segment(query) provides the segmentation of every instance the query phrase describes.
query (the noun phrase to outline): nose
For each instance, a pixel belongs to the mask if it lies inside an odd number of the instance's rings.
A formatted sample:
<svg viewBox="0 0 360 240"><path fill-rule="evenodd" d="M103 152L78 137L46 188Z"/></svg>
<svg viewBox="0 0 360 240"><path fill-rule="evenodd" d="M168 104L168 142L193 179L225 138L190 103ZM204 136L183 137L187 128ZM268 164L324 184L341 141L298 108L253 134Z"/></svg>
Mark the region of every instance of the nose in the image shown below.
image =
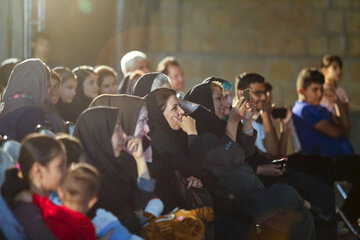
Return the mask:
<svg viewBox="0 0 360 240"><path fill-rule="evenodd" d="M264 94L262 94L260 98L261 100L265 101L266 99L266 95Z"/></svg>
<svg viewBox="0 0 360 240"><path fill-rule="evenodd" d="M179 108L178 111L179 116L180 115L184 115L185 112L184 111L181 107L177 107Z"/></svg>
<svg viewBox="0 0 360 240"><path fill-rule="evenodd" d="M144 127L144 131L147 135L149 133L150 129L148 124L146 123Z"/></svg>

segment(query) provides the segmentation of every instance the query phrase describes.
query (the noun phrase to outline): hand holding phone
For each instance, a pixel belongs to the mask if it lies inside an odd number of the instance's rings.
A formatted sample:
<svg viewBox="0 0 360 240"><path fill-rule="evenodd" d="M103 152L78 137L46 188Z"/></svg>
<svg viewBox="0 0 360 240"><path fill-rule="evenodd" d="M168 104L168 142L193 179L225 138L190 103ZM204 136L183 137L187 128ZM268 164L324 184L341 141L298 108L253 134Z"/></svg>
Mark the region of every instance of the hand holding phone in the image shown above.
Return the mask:
<svg viewBox="0 0 360 240"><path fill-rule="evenodd" d="M287 160L289 159L285 158L280 158L282 159L279 159L271 161L272 164L280 165L280 169L284 169L286 168Z"/></svg>
<svg viewBox="0 0 360 240"><path fill-rule="evenodd" d="M242 95L245 99L246 101L250 101L250 97L251 89L249 88L242 90Z"/></svg>

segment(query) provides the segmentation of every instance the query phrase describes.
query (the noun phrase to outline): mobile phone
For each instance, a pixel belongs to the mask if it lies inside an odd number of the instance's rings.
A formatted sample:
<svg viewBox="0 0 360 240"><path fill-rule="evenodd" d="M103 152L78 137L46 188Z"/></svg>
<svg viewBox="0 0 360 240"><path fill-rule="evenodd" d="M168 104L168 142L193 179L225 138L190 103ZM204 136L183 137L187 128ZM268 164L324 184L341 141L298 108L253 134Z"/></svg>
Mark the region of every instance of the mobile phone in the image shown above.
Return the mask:
<svg viewBox="0 0 360 240"><path fill-rule="evenodd" d="M151 142L149 138L147 137L143 137L142 139L143 149L144 151L149 147L151 146Z"/></svg>
<svg viewBox="0 0 360 240"><path fill-rule="evenodd" d="M247 101L251 100L250 99L250 97L251 89L249 88L242 90L242 95L245 99Z"/></svg>
<svg viewBox="0 0 360 240"><path fill-rule="evenodd" d="M285 158L280 158L282 159L277 159L270 162L273 164L280 164L281 168L281 169L286 168L287 160L289 159Z"/></svg>
<svg viewBox="0 0 360 240"><path fill-rule="evenodd" d="M285 108L274 108L272 111L272 117L276 119L282 119L286 118L287 113L287 109Z"/></svg>

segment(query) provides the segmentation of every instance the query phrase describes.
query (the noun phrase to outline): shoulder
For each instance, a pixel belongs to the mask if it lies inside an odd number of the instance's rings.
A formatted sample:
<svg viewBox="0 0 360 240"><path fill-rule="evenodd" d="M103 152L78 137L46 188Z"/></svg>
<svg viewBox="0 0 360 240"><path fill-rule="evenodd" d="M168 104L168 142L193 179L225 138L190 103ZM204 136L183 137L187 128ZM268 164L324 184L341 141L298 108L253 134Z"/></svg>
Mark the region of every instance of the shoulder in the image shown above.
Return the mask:
<svg viewBox="0 0 360 240"><path fill-rule="evenodd" d="M342 102L344 102L348 103L349 101L348 95L347 94L344 88L343 88L339 86L338 86L335 91L336 91L336 93Z"/></svg>
<svg viewBox="0 0 360 240"><path fill-rule="evenodd" d="M45 115L44 111L40 108L32 106L25 106L14 111L14 112L17 111L17 113L16 115L20 118L18 119L23 119L27 121L32 120L36 121L45 117Z"/></svg>

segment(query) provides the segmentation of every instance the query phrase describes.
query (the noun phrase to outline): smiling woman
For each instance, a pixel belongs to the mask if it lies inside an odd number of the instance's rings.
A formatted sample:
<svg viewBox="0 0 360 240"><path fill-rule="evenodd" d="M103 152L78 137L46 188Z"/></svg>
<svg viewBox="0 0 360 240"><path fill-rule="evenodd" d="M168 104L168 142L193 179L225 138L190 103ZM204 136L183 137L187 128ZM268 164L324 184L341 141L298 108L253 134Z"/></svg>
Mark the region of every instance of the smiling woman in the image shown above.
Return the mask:
<svg viewBox="0 0 360 240"><path fill-rule="evenodd" d="M101 94L116 94L117 92L117 75L115 70L108 66L102 65L95 68L95 73L98 74L98 78L99 92Z"/></svg>

